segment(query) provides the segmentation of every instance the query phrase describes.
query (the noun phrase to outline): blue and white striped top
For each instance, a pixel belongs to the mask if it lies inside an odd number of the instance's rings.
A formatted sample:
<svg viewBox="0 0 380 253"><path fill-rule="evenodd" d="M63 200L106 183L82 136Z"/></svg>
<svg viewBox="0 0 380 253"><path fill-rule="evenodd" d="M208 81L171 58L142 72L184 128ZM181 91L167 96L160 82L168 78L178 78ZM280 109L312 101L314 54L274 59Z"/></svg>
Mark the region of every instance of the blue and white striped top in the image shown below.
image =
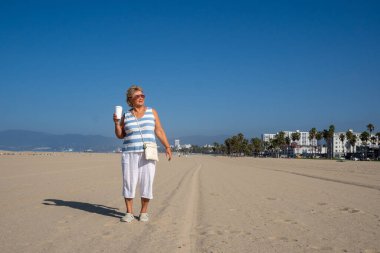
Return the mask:
<svg viewBox="0 0 380 253"><path fill-rule="evenodd" d="M124 137L123 147L122 151L127 152L144 152L143 145L143 141L136 120L131 111L126 112L124 115L124 127L126 134L125 139ZM140 126L143 137L145 142L156 142L155 135L155 118L153 113L152 108L147 107L143 117L138 119L138 122Z"/></svg>

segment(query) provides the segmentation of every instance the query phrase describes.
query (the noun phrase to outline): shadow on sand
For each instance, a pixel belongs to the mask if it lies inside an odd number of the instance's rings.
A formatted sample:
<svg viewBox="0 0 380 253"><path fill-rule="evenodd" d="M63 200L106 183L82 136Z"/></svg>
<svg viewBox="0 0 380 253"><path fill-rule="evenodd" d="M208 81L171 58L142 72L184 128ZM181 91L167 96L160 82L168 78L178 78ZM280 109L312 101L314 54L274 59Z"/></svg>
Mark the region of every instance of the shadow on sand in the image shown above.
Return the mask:
<svg viewBox="0 0 380 253"><path fill-rule="evenodd" d="M47 205L60 206L64 206L73 208L92 213L96 213L102 215L118 218L119 218L125 215L125 214L118 211L117 212L118 208L115 208L102 205L88 203L73 201L67 201L56 199L45 199L43 203L41 204Z"/></svg>

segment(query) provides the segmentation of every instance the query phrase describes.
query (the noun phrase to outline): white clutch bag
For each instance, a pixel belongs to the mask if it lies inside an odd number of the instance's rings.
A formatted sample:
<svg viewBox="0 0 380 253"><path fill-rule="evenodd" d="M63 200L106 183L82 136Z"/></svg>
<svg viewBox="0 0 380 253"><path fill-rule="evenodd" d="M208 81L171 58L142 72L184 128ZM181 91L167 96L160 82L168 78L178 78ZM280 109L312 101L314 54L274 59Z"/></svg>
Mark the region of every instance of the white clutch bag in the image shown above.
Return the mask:
<svg viewBox="0 0 380 253"><path fill-rule="evenodd" d="M153 142L145 142L144 144L144 148L145 158L148 160L159 161L158 157L157 144Z"/></svg>

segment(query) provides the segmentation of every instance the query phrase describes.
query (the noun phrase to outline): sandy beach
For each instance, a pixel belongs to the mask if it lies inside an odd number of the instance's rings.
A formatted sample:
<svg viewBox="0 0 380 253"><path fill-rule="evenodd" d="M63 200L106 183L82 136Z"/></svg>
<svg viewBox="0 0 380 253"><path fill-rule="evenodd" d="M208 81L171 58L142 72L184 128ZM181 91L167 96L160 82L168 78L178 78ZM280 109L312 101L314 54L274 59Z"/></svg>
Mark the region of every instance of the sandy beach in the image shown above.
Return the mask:
<svg viewBox="0 0 380 253"><path fill-rule="evenodd" d="M256 158L236 158L204 156L175 157L170 163L162 157L158 164L154 186L154 197L150 205L151 222L145 223L136 221L130 224L120 222L119 218L126 212L121 192L122 180L119 154L65 153L11 153L0 155L0 225L0 253L27 252L367 252L380 252L380 162L368 162ZM140 206L138 197L134 206L137 216Z"/></svg>

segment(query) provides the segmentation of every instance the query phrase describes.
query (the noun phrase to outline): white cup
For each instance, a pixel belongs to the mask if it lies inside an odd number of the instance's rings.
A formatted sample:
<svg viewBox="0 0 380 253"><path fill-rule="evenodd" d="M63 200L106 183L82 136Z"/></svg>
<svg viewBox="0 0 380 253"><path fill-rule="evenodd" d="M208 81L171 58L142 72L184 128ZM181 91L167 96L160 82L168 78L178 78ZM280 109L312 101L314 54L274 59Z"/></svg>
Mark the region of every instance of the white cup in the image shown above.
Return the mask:
<svg viewBox="0 0 380 253"><path fill-rule="evenodd" d="M120 120L122 116L122 106L115 106L115 113L117 117L117 119L119 119Z"/></svg>

